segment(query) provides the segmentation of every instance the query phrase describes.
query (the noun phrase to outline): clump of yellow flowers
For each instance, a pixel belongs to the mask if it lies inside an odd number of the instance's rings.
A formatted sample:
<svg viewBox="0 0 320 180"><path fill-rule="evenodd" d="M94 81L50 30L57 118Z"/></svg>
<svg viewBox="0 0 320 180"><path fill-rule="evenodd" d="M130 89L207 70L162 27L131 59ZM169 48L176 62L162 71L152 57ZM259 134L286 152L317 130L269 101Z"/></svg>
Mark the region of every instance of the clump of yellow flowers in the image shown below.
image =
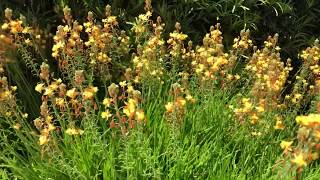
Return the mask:
<svg viewBox="0 0 320 180"><path fill-rule="evenodd" d="M0 25L0 58L3 63L9 63L14 60L15 56L14 56L17 51L24 57L23 59L28 67L32 68L33 72L37 72L39 70L34 58L39 56L44 53L45 46L46 42L46 38L48 38L49 34L42 30L37 27L32 27L27 25L26 18L20 14L20 18L14 18L12 10L6 7L5 12L5 16L4 23Z"/></svg>
<svg viewBox="0 0 320 180"><path fill-rule="evenodd" d="M22 112L23 110L18 105L16 96L17 86L13 85L7 73L7 64L12 62L14 59L15 51L19 50L22 46L27 45L31 42L29 38L34 37L36 32L30 27L26 26L25 17L21 16L20 18L16 19L14 18L12 9L6 8L4 12L4 22L0 26L0 117L6 119L14 129L18 130L22 128L21 121L27 119L28 115Z"/></svg>
<svg viewBox="0 0 320 180"><path fill-rule="evenodd" d="M287 159L290 164L290 169L296 170L296 176L300 178L303 168L304 168L313 161L319 159L320 147L320 114L310 114L305 116L297 116L296 121L300 126L297 133L297 144L293 147L293 141L283 141L279 144L283 150L283 154L285 159Z"/></svg>
<svg viewBox="0 0 320 180"><path fill-rule="evenodd" d="M216 80L218 75L222 75L223 77L224 73L223 70L225 65L227 65L229 61L229 54L225 53L224 54L223 47L224 47L222 43L222 33L220 30L220 26L218 23L216 26L212 26L210 29L210 33L206 34L204 38L203 39L203 45L196 48L194 55L191 56L193 57L192 64L194 73L199 77L199 80L203 81L211 79L212 80Z"/></svg>
<svg viewBox="0 0 320 180"><path fill-rule="evenodd" d="M302 65L300 69L297 73L293 86L293 91L285 96L285 101L288 106L300 108L306 105L309 98L306 97L316 98L313 103L315 109L319 108L319 113L320 111L319 97L320 80L319 67L320 49L319 40L315 40L315 41L312 47L309 47L302 51L300 55L299 55L302 60Z"/></svg>
<svg viewBox="0 0 320 180"><path fill-rule="evenodd" d="M84 133L84 130L76 127L77 122L90 114L94 114L97 109L97 104L95 100L95 96L98 90L98 88L91 85L84 85L87 81L83 70L78 70L75 72L74 79L76 86L68 88L68 86L63 83L61 79L54 79L50 73L49 65L45 63L42 63L39 77L41 78L42 82L37 84L35 88L37 92L41 93L42 97L42 103L40 107L40 117L34 120L34 126L38 129L40 133L39 138L39 145L48 147L53 144L50 144L47 142L55 140L50 137L55 133L60 133L61 131L68 135L80 135ZM65 119L67 122L62 123ZM62 128L62 124L64 125Z"/></svg>
<svg viewBox="0 0 320 180"><path fill-rule="evenodd" d="M110 79L112 68L112 62L118 61L129 52L129 38L124 31L119 31L117 17L111 15L111 8L108 4L105 11L105 19L102 19L102 23L98 23L92 12L88 12L87 21L82 24L75 20L73 20L71 13L71 9L67 7L64 8L64 19L67 24L58 26L56 34L54 37L54 44L52 48L52 55L58 62L60 70L65 73L69 79L73 78L67 75L70 74L74 74L77 69L81 68L100 76L103 79ZM84 32L87 36L83 36Z"/></svg>
<svg viewBox="0 0 320 180"><path fill-rule="evenodd" d="M166 112L166 117L169 123L173 125L173 126L180 127L183 123L183 122L187 108L188 103L189 104L194 104L196 101L194 97L189 93L187 89L182 87L179 83L173 83L171 87L171 91L172 101L167 102L165 106Z"/></svg>
<svg viewBox="0 0 320 180"><path fill-rule="evenodd" d="M200 85L204 85L207 82L215 82L220 88L224 88L231 84L231 82L241 79L239 75L233 72L238 59L240 59L240 55L242 55L252 46L252 42L249 38L249 31L243 31L240 33L240 37L234 39L233 49L227 51L224 49L222 33L220 30L221 26L217 24L211 27L209 33L207 33L203 39L203 44L200 46L196 46L195 51L189 45L186 55L190 59L191 63L192 71L193 76L196 76L199 81Z"/></svg>
<svg viewBox="0 0 320 180"><path fill-rule="evenodd" d="M252 85L249 96L247 97L242 97L239 107L234 109L234 112L241 122L245 122L245 120L249 120L250 123L254 125L258 123L262 118L265 112L268 112L281 109L282 106L280 101L281 93L285 86L286 81L289 73L292 69L290 60L287 60L286 66L281 60L280 55L280 48L277 44L278 38L277 34L272 37L268 37L267 41L264 42L264 48L260 50L256 50L253 54L249 59L249 62L245 68L250 77L251 77ZM276 117L276 122L274 127L277 129L283 129L284 125L280 117ZM240 46L237 40L235 46ZM248 46L243 45L244 47Z"/></svg>
<svg viewBox="0 0 320 180"><path fill-rule="evenodd" d="M137 51L132 57L133 68L128 68L126 72L131 74L132 77L128 78L127 77L127 81L133 81L134 83L138 83L146 81L152 77L152 79L156 79L161 82L163 82L162 77L164 73L164 66L166 54L165 50L166 50L165 42L162 36L164 25L162 22L160 17L158 17L156 23L149 19L151 17L151 13L149 10L146 14L140 15L134 27L136 35L136 38L138 38L143 35L140 35L141 31L137 32L138 25L147 28L148 22L153 25L151 31L146 29L144 35L146 39L145 41L139 41L139 39L136 39L138 43Z"/></svg>
<svg viewBox="0 0 320 180"><path fill-rule="evenodd" d="M121 81L119 85L112 83L108 88L108 95L103 99L104 110L101 114L101 117L109 122L111 128L120 128L123 135L127 133L129 129L131 129L140 124L141 125L145 124L147 119L146 118L144 111L141 106L142 97L141 96L141 91L135 90L133 86L125 81Z"/></svg>
<svg viewBox="0 0 320 180"><path fill-rule="evenodd" d="M11 86L8 84L8 80L6 76L5 77L3 73L0 73L0 116L3 117L8 117L12 116L15 111L16 105L16 101L15 92L17 88L16 86Z"/></svg>
<svg viewBox="0 0 320 180"><path fill-rule="evenodd" d="M318 63L320 56L319 40L316 40L313 46L308 48L302 52L300 56L303 60L303 64L301 69L299 73L296 77L297 82L295 84L293 91L290 95L286 96L286 100L293 103L298 107L302 105L303 101L303 96L315 97L311 105L311 111L314 112L307 115L296 116L296 122L299 126L297 133L297 144L292 147L293 141L282 141L280 145L284 152L284 156L288 161L293 168L297 173L298 178L301 174L304 167L305 167L313 161L319 158L320 148L320 117L319 92L320 86L318 73Z"/></svg>

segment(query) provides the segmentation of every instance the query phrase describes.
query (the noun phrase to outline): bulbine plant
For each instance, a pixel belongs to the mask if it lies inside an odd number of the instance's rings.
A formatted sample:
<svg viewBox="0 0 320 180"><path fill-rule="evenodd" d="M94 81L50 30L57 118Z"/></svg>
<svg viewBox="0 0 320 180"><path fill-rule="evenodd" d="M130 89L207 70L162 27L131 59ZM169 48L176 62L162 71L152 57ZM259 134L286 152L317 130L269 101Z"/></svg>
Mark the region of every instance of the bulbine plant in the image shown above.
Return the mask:
<svg viewBox="0 0 320 180"><path fill-rule="evenodd" d="M302 170L319 157L319 71L318 63L320 56L318 40L299 55L303 62L301 68L296 75L290 92L285 91L289 83L288 79L293 68L290 59L284 60L280 56L279 35L269 36L260 48L256 46L250 36L250 30L242 30L234 40L230 48L225 47L222 27L219 23L211 27L200 43L196 45L184 31L181 24L177 22L173 31L166 37L164 31L166 25L161 17L156 17L150 0L145 0L145 12L123 26L117 16L113 15L111 6L106 5L103 19L96 18L93 12L88 12L87 18L83 22L72 15L72 10L66 6L63 10L63 24L58 26L54 35L35 27L28 26L27 19L22 16L16 20L11 9L5 9L5 20L1 23L0 40L0 166L4 168L0 175L7 178L35 179L52 178L56 179L163 178L214 178L221 173L230 172L230 178L239 177L247 177L246 173L258 178L269 177L276 174L270 164L276 164L278 170L288 176L303 177ZM17 60L18 56L38 82L32 89L40 99L37 118L32 118L22 104L25 99L18 94L19 87L8 72L8 66ZM45 51L44 44L53 42L49 56ZM292 122L287 119L296 118L296 122ZM301 110L309 105L307 112ZM255 175L252 169L260 173Z"/></svg>

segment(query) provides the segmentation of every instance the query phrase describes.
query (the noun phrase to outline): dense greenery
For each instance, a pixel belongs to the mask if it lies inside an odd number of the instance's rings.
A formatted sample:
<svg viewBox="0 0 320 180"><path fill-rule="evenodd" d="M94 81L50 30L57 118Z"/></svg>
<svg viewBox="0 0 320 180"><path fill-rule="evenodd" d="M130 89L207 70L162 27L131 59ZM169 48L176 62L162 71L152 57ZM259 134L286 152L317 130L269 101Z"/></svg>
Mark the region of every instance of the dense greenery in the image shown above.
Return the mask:
<svg viewBox="0 0 320 180"><path fill-rule="evenodd" d="M155 16L161 16L166 24L167 32L173 31L175 22L181 22L183 31L190 35L193 41L200 41L211 25L218 22L222 24L225 39L225 43L230 44L239 31L243 29L250 29L254 40L259 44L263 43L264 39L269 35L276 33L280 33L280 44L284 52L285 56L294 59L296 54L311 43L320 35L317 26L320 22L319 14L320 12L320 2L315 0L303 0L299 1L281 0L251 0L247 1L241 0L218 0L220 1L206 0L197 1L191 0L176 0L172 1L162 0L157 1L153 1ZM124 21L132 19L143 12L144 0L112 0L108 1L94 0L57 0L53 1L37 0L14 1L3 1L0 5L0 10L4 10L4 7L12 7L24 14L31 21L49 29L55 31L56 27L60 22L63 7L67 5L74 9L78 9L73 14L79 18L85 18L88 11L93 11L97 17L102 17L105 5L109 4L113 7L113 12Z"/></svg>

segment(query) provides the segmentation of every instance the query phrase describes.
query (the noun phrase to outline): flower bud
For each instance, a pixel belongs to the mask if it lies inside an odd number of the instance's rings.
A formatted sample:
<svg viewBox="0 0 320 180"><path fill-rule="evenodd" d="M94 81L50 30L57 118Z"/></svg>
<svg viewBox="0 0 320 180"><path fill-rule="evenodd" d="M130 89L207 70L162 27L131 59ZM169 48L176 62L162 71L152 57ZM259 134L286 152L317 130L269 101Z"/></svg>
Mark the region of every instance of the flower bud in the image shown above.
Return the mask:
<svg viewBox="0 0 320 180"><path fill-rule="evenodd" d="M112 97L116 97L119 91L119 89L118 85L117 85L113 83L108 87L108 92L111 98Z"/></svg>

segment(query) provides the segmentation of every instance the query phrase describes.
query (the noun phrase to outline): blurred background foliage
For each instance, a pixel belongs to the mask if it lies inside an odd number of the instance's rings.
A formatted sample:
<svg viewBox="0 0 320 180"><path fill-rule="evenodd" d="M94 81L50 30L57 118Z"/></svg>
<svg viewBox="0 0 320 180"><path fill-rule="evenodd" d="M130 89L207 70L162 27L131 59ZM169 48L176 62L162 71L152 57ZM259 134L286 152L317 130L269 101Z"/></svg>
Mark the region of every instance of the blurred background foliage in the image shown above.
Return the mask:
<svg viewBox="0 0 320 180"><path fill-rule="evenodd" d="M251 30L253 40L257 44L263 43L267 36L278 32L280 36L280 42L283 52L283 56L296 59L296 55L300 50L313 42L315 38L319 37L320 31L316 30L320 22L320 1L316 0L217 0L153 0L154 16L161 16L166 24L166 32L173 31L175 22L180 22L182 26L182 30L189 35L190 39L196 42L200 42L204 34L208 31L210 26L220 22L222 25L222 30L224 34L225 43L227 47L232 43L232 39L244 28ZM1 0L0 5L1 14L7 6L26 16L32 24L38 24L54 32L57 25L61 23L63 7L67 5L73 10L73 15L79 19L84 19L88 11L93 11L98 18L103 17L105 5L110 4L113 9L113 13L119 16L120 20L125 21L130 21L136 16L144 12L144 0L55 0L51 1L43 0Z"/></svg>

